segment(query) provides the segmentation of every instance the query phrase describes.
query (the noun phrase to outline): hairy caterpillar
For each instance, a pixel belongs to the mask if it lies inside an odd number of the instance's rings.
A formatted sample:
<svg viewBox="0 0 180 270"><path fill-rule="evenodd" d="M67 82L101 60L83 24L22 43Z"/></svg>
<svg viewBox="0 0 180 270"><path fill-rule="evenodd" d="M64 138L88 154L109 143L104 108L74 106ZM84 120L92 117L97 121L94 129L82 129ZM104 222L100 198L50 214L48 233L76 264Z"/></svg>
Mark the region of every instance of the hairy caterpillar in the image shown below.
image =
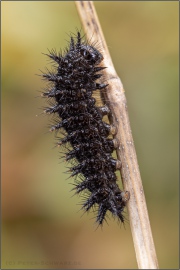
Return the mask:
<svg viewBox="0 0 180 270"><path fill-rule="evenodd" d="M71 169L70 167L71 176L79 176L78 181L76 177L74 190L78 194L84 191L87 197L83 204L82 208L87 212L91 209L97 206L96 222L101 225L105 219L108 210L124 224L124 218L123 213L126 202L129 198L129 193L121 191L117 183L117 178L115 171L120 168L121 162L112 157L112 151L118 147L118 140L107 137L115 133L115 128L102 120L104 115L107 115L111 112L106 103L101 107L96 106L96 100L92 95L96 90L105 91L107 84L98 82L98 79L103 75L99 72L105 68L101 64L103 57L97 48L83 39L79 31L75 37L71 36L69 45L63 54L58 54L53 50L46 54L56 65L55 72L49 72L42 74L43 78L49 82L49 88L42 95L50 100L50 106L45 109L45 113L50 114L56 114L56 119L54 125L50 127L50 131L59 131L65 135L57 143L65 148L65 160L71 162Z"/></svg>

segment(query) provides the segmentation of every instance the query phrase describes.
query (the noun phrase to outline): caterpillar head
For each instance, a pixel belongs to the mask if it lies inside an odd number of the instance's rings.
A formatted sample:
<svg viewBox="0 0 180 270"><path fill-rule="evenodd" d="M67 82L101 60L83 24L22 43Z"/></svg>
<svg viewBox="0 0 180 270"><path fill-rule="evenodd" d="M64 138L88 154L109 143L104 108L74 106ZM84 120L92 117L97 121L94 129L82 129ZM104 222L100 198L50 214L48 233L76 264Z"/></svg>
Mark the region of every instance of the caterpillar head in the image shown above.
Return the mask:
<svg viewBox="0 0 180 270"><path fill-rule="evenodd" d="M93 47L89 45L83 45L82 43L80 50L80 52L83 57L87 62L88 60L88 63L94 65L94 64L98 64L103 60L103 56L102 55L98 50Z"/></svg>

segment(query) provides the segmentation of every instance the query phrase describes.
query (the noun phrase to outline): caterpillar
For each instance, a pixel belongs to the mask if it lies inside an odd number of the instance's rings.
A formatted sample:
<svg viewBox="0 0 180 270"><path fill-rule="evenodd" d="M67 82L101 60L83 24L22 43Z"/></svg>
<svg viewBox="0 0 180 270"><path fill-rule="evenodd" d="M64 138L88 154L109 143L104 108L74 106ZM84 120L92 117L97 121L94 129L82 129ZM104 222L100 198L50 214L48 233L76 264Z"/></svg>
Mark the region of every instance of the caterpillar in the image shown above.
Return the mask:
<svg viewBox="0 0 180 270"><path fill-rule="evenodd" d="M121 191L117 183L117 177L115 171L121 167L121 162L112 157L112 153L118 146L118 140L109 137L109 135L114 135L116 130L115 127L103 121L103 117L112 113L105 101L103 106L96 106L96 99L92 96L95 91L106 91L108 84L98 81L102 76L101 71L107 67L102 67L103 56L95 46L83 38L78 30L76 34L70 36L69 44L63 53L57 53L54 49L45 55L49 57L55 65L55 69L53 72L48 70L41 75L48 83L48 88L41 95L49 100L49 106L43 111L47 114L53 114L57 117L49 130L60 132L62 136L58 139L57 146L63 146L65 150L63 158L71 164L69 171L71 175L75 177L74 188L76 194L85 194L85 199L82 205L83 212L88 212L92 209L96 209L96 222L101 226L106 218L107 211L111 212L114 217L117 217L120 222L124 223L124 209L129 196L128 192Z"/></svg>

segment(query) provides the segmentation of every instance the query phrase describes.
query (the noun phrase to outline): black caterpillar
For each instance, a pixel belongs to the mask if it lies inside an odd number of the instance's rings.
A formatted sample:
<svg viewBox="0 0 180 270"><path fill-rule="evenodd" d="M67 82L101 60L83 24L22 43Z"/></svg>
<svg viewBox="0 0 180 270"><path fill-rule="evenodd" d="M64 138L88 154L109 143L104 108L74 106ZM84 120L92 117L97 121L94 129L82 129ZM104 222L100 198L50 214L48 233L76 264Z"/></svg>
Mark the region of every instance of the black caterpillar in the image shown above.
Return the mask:
<svg viewBox="0 0 180 270"><path fill-rule="evenodd" d="M108 136L115 133L115 128L107 123L102 121L103 116L109 114L110 111L107 105L100 107L95 106L96 100L91 96L97 89L101 90L106 88L107 84L95 82L102 76L99 72L106 67L99 66L103 59L102 55L94 46L90 45L82 39L80 32L78 32L74 39L71 35L70 44L63 54L57 54L54 49L46 55L57 64L55 73L51 72L42 75L44 79L50 82L50 89L41 95L50 99L51 106L45 109L45 113L57 115L55 124L51 127L50 131L59 130L65 130L66 134L58 141L58 145L63 145L67 150L65 154L65 161L72 161L71 176L80 175L79 180L75 180L75 189L77 194L86 191L87 197L82 208L87 212L95 206L98 206L96 221L101 225L105 219L105 215L108 210L123 223L125 219L123 215L124 208L129 195L128 192L122 192L117 184L117 178L115 172L121 165L120 161L113 159L111 155L114 149L118 147L118 143L116 139L110 139ZM72 146L70 151L68 145ZM76 165L73 161L76 160Z"/></svg>

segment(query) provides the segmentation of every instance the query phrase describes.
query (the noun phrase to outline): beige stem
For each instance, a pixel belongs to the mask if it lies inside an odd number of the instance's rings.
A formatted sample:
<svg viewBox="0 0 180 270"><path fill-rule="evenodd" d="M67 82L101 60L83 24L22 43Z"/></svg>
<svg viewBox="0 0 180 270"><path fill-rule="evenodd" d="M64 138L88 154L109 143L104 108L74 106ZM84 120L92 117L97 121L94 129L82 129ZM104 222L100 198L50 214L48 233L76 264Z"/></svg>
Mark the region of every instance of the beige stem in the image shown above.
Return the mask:
<svg viewBox="0 0 180 270"><path fill-rule="evenodd" d="M138 267L141 269L158 269L158 263L149 220L145 197L142 184L137 158L130 125L127 107L127 103L122 83L115 70L107 47L97 15L92 1L75 1L76 6L88 39L92 42L97 42L100 44L104 58L104 66L108 67L104 72L108 85L106 95L109 102L108 103L112 113L112 122L118 129L117 133L115 137L119 140L119 147L117 150L118 159L122 162L121 175L123 183L124 189L130 192L130 199L127 204L131 229L133 238Z"/></svg>

